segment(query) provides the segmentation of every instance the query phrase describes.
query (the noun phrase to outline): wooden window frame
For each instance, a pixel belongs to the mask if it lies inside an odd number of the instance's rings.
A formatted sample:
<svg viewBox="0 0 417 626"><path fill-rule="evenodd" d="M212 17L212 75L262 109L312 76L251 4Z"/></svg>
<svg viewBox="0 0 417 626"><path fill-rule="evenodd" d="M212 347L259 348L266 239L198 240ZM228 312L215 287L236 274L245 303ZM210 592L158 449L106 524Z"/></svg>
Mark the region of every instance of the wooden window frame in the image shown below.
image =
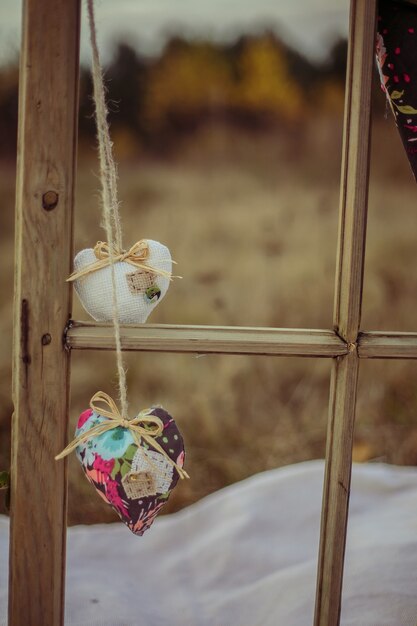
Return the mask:
<svg viewBox="0 0 417 626"><path fill-rule="evenodd" d="M70 321L72 289L65 280L71 270L79 63L80 0L24 0L20 83L18 153L16 201L16 261L13 375L14 418L12 428L11 510L9 601L9 626L63 625L64 613L67 470L65 461L57 464L53 457L67 442L70 352L75 349L114 349L113 329L110 325ZM370 115L377 0L351 0L336 278L333 330L161 325L125 326L120 330L123 350L316 357L332 358L328 428L314 626L338 626L340 619L343 571L351 472L354 419L359 361L363 358L417 359L417 333L360 331L368 194L371 119Z"/></svg>

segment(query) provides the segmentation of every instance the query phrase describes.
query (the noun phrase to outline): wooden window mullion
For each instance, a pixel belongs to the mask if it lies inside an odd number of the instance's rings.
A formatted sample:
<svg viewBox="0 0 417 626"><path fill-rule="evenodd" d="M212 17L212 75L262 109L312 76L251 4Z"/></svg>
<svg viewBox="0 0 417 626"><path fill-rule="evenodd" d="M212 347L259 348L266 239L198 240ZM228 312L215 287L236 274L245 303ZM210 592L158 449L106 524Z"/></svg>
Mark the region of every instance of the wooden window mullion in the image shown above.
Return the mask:
<svg viewBox="0 0 417 626"><path fill-rule="evenodd" d="M14 398L10 575L9 612L11 626L63 623L66 510L66 464L55 464L54 455L66 442L69 381L69 356L66 348L114 349L111 327L97 324L75 323L65 329L65 346L61 339L71 306L71 292L65 281L71 267L73 190L75 163L80 0L25 0L20 92L19 141L16 216L16 273L14 367ZM175 352L207 352L227 354L260 354L326 357L333 358L315 616L315 626L335 626L339 625L350 483L357 380L360 358L417 358L417 333L359 333L362 297L370 149L370 111L377 0L351 0L351 12L348 62L334 322L335 330L235 328L150 325L122 328L123 349ZM51 190L58 195L58 205L51 207L45 194ZM27 517L27 492L36 503Z"/></svg>
<svg viewBox="0 0 417 626"><path fill-rule="evenodd" d="M346 93L341 185L339 232L335 298L334 321L335 330L348 345L348 354L334 359L331 382L324 485L314 625L319 626L338 626L340 619L343 572L351 474L353 435L359 360L357 345L361 311L367 211L370 151L371 101L377 0L351 0L351 6Z"/></svg>
<svg viewBox="0 0 417 626"><path fill-rule="evenodd" d="M20 66L18 153L16 193L15 298L14 321L13 376L14 417L12 421L11 510L9 597L9 626L57 626L63 623L64 611L67 478L66 462L57 463L53 458L66 445L67 435L69 392L69 353L63 342L63 331L71 311L71 288L66 280L72 265L72 229L78 107L78 72L80 17L80 0L26 0L23 4L22 48Z"/></svg>

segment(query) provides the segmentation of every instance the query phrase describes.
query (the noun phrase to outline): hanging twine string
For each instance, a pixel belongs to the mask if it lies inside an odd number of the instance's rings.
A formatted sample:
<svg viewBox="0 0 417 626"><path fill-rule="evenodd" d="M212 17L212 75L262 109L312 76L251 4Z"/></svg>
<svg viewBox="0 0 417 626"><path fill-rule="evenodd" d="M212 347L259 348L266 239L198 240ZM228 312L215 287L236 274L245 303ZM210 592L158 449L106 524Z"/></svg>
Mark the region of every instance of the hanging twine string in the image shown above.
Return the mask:
<svg viewBox="0 0 417 626"><path fill-rule="evenodd" d="M162 276L171 280L173 278L171 272L148 265L146 261L149 255L149 246L147 240L141 240L136 243L127 251L121 251L113 250L113 262L126 262L137 268L142 269L146 272ZM77 280L93 272L104 268L111 264L111 252L109 248L109 244L105 242L97 242L94 251L97 261L76 272L73 272L67 280L69 282Z"/></svg>
<svg viewBox="0 0 417 626"><path fill-rule="evenodd" d="M103 418L101 422L75 438L61 453L56 456L56 460L63 458L72 452L81 444L110 430L120 427L128 429L139 450L145 454L142 441L161 454L176 470L181 478L189 478L188 474L171 459L156 439L163 431L164 426L161 419L152 414L152 409L145 409L132 419L128 419L128 411L126 373L123 360L120 335L119 312L116 287L115 262L124 261L144 270L171 278L171 273L150 266L145 263L149 253L147 241L142 240L133 245L127 252L122 249L122 235L117 192L117 173L112 151L112 146L107 119L108 113L106 103L102 69L100 64L96 33L93 0L87 0L87 4L92 52L92 69L95 109L100 166L100 176L102 187L102 203L103 221L108 242L98 242L94 249L97 261L81 271L72 274L68 280L73 281L91 272L107 266L111 267L113 320L115 338L118 379L121 413L112 398L102 391L97 392L90 401L90 408ZM148 463L158 469L151 459L147 459ZM99 407L96 403L105 404L108 408Z"/></svg>
<svg viewBox="0 0 417 626"><path fill-rule="evenodd" d="M114 235L114 241L118 249L122 250L122 233L117 186L117 170L112 151L113 144L110 137L108 121L108 109L106 103L103 73L100 61L97 40L93 0L87 0L87 6L90 30L90 38L92 53L92 71L95 111L100 167L100 177L102 188L102 204L105 230L108 237L107 219L110 221Z"/></svg>
<svg viewBox="0 0 417 626"><path fill-rule="evenodd" d="M119 394L122 412L124 416L128 415L126 372L122 356L119 319L119 311L116 288L116 279L114 266L115 260L115 249L122 250L122 236L117 189L117 173L112 151L112 145L107 118L108 114L106 103L102 69L100 62L97 41L93 0L87 0L87 5L90 30L90 37L92 52L92 67L93 87L100 167L100 176L102 187L102 204L103 218L108 244L108 259L111 269L112 291L113 321L116 349Z"/></svg>
<svg viewBox="0 0 417 626"><path fill-rule="evenodd" d="M162 434L164 427L162 420L157 416L152 414L152 409L148 409L142 410L134 419L126 419L120 412L114 401L110 396L100 390L91 398L90 407L94 412L105 419L85 432L79 435L59 454L54 458L57 460L61 459L73 452L81 444L110 430L120 427L128 429L139 450L143 449L141 445L142 441L146 442L148 445L161 454L178 473L180 478L189 478L188 473L173 460L169 456L156 439ZM146 458L149 464L154 465L151 458ZM97 403L104 404L108 409L98 405Z"/></svg>

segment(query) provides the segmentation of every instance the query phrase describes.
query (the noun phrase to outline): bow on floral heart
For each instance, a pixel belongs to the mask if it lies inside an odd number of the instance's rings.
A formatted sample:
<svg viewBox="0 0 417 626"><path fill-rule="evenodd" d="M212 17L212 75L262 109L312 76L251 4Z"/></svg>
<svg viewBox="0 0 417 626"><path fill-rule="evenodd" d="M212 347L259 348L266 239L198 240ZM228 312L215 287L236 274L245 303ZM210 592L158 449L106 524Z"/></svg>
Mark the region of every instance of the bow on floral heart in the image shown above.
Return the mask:
<svg viewBox="0 0 417 626"><path fill-rule="evenodd" d="M147 409L142 411L134 418L130 419L123 417L114 401L110 396L100 390L92 398L90 402L90 406L93 411L102 417L106 419L83 433L74 438L72 442L59 454L54 458L57 460L61 459L71 453L81 444L92 438L97 437L112 429L119 427L125 428L129 430L139 450L143 450L141 443L142 440L155 450L164 456L169 463L175 468L181 479L189 478L188 473L174 462L155 439L162 434L164 426L162 420L158 417L152 414L152 409ZM108 406L110 410L97 406L97 402L101 403ZM147 459L147 463L153 464L151 460ZM156 467L154 471L159 471Z"/></svg>
<svg viewBox="0 0 417 626"><path fill-rule="evenodd" d="M94 248L95 255L98 260L84 268L71 274L67 281L72 282L90 273L101 269L108 266L112 263L121 262L125 262L130 264L135 267L154 274L162 276L171 280L172 276L171 272L148 265L146 261L149 255L149 248L147 240L142 239L136 243L127 251L114 248L111 255L109 243L98 241Z"/></svg>

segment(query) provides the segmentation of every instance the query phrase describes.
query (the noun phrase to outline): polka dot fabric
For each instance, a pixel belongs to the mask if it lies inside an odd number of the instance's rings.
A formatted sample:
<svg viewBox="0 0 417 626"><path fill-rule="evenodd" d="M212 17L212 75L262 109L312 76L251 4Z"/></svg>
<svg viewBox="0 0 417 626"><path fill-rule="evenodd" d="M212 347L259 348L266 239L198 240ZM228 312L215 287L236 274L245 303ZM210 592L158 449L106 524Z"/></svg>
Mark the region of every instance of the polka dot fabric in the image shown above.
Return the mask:
<svg viewBox="0 0 417 626"><path fill-rule="evenodd" d="M396 123L414 175L417 180L417 6L410 5L389 0L380 0L379 7L376 48L376 54L382 89L385 93Z"/></svg>

